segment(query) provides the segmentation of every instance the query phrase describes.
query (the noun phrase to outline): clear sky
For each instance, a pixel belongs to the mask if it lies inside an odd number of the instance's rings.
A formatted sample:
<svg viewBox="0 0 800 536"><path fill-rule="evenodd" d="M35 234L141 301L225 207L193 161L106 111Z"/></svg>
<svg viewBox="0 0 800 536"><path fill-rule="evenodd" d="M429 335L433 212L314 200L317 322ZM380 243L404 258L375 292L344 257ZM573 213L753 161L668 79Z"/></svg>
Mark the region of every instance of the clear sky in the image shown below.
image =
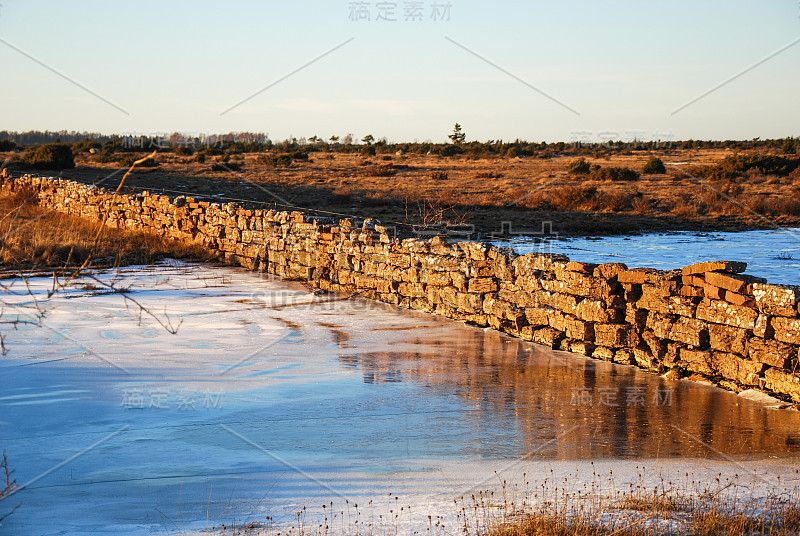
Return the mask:
<svg viewBox="0 0 800 536"><path fill-rule="evenodd" d="M108 133L215 133L245 131L267 132L272 139L369 133L395 141L445 141L455 122L462 124L468 140L600 140L604 138L740 139L800 136L800 2L793 0L524 2L459 0L379 2L319 1L166 1L0 0L1 130L87 130ZM726 81L722 86L677 112L681 107ZM230 108L268 86L264 91L235 108Z"/></svg>

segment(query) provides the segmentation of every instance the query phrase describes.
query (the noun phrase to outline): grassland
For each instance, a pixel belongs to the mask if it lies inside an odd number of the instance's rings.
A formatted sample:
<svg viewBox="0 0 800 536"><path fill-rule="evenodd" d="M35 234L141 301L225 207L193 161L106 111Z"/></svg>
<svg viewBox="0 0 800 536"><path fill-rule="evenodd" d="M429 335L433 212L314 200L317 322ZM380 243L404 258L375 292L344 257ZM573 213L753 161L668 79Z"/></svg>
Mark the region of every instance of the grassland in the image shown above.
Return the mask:
<svg viewBox="0 0 800 536"><path fill-rule="evenodd" d="M159 152L152 167L136 169L126 182L129 191L144 189L219 201L237 201L254 207L301 208L336 217L378 218L387 225L471 224L482 234L502 234L504 222L510 222L512 232L541 233L543 221L552 221L554 231L562 235L597 235L677 230L738 230L800 225L800 170L776 175L756 167L728 177L712 172L734 155L733 149L665 149L658 151L632 151L586 156L586 163L604 168L620 167L640 171L648 159L657 155L666 165L666 173L640 175L636 180L602 180L602 175L576 175L568 171L578 156L568 153L542 158L474 157L462 155L448 157L424 154L381 154L366 156L354 153L319 151L306 154L309 158L283 161L265 153L241 153L228 158L212 157L200 163L196 156ZM82 153L76 156L76 168L50 174L115 188L121 175L119 162L101 162L97 155Z"/></svg>

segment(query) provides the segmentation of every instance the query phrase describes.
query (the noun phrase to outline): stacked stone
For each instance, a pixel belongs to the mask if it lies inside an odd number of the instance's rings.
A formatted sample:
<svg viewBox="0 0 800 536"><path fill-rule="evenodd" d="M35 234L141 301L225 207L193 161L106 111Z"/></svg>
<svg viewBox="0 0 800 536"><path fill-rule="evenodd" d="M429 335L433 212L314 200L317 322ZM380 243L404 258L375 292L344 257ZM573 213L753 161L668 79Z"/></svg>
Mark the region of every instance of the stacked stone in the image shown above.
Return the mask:
<svg viewBox="0 0 800 536"><path fill-rule="evenodd" d="M356 293L372 299L490 327L547 346L676 376L699 375L731 389L759 388L799 400L798 349L800 345L800 287L767 284L765 280L743 274L747 264L730 261L704 262L668 272L643 267L631 269L620 263L594 264L571 261L566 256L534 253L519 256L510 251L476 242L449 242L437 236L429 240L394 238L387 228L370 219L359 226L348 220L328 222L297 212L249 210L234 204L216 204L181 196L175 198L143 192L136 195L119 195L105 190L58 179L26 176L17 180L1 174L0 185L3 189L31 188L38 192L40 205L100 221L113 227L145 230L176 239L193 240L222 255L227 262L306 282L324 290Z"/></svg>

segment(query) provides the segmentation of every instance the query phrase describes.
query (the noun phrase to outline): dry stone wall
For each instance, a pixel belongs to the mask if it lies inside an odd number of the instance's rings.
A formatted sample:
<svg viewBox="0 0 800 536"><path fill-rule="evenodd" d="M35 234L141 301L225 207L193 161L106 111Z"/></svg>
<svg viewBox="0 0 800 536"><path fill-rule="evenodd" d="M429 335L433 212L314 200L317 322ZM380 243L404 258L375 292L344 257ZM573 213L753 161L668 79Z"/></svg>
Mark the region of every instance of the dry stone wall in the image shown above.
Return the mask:
<svg viewBox="0 0 800 536"><path fill-rule="evenodd" d="M450 242L438 237L426 240L394 238L385 227L368 222L356 227L350 219L329 224L299 212L248 210L234 204L219 204L150 194L122 195L65 180L26 176L17 179L0 175L0 186L5 189L32 188L38 193L40 205L101 221L112 227L144 230L179 239L193 240L223 254L228 262L287 278L303 280L323 290L355 292L372 299L497 329L535 343L596 358L632 365L674 377L692 376L709 379L731 390L762 389L800 404L798 353L800 346L800 287L768 284L765 280L744 274L746 263L731 261L710 261L671 271L628 267L620 263L594 264L572 261L563 255L537 254L521 255L479 242Z"/></svg>

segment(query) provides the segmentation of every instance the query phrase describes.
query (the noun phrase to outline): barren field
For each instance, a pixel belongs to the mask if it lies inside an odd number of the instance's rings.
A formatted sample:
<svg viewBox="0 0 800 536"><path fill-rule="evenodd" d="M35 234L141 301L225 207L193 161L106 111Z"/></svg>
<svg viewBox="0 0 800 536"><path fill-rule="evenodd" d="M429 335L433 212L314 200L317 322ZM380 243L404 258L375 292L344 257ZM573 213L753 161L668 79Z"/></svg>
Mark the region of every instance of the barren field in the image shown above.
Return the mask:
<svg viewBox="0 0 800 536"><path fill-rule="evenodd" d="M449 224L469 224L480 235L541 234L543 222L552 222L552 231L561 235L604 235L676 230L738 230L800 225L800 174L796 171L785 176L762 175L755 169L736 179L708 181L695 175L700 166L714 165L735 153L731 150L689 150L667 149L659 151L630 151L626 154L596 155L585 159L589 165L630 168L638 172L649 158L657 155L666 165L666 173L645 175L630 181L592 180L590 175L574 175L568 169L579 157L568 154L548 158L476 158L394 153L372 156L326 151L310 152L308 160L294 160L289 167L274 167L265 163L264 152L234 155L224 164L217 156L198 163L194 157L159 152L155 167L137 168L124 185L130 192L142 189L221 202L234 201L250 206L305 210L332 217L376 218L406 234L412 224L430 228ZM77 155L75 169L46 173L116 189L124 169L118 162L100 163L95 155ZM215 162L223 171L211 171ZM6 152L6 160L15 156Z"/></svg>

